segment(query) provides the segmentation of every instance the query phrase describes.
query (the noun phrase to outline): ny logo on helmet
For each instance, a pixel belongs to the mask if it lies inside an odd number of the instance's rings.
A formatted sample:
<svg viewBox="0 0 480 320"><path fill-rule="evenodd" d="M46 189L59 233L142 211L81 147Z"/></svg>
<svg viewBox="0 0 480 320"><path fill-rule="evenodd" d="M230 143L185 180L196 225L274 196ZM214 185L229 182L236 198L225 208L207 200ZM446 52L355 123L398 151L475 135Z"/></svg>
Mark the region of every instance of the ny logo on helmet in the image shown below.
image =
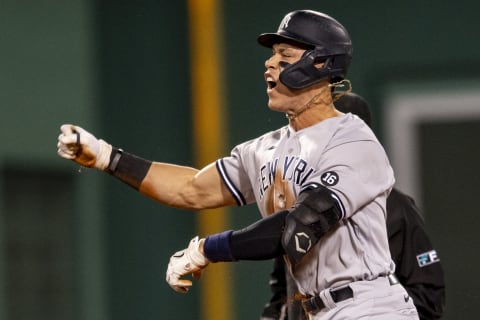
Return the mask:
<svg viewBox="0 0 480 320"><path fill-rule="evenodd" d="M288 28L288 24L291 19L291 14L287 15L286 15L282 21L279 29L284 29Z"/></svg>

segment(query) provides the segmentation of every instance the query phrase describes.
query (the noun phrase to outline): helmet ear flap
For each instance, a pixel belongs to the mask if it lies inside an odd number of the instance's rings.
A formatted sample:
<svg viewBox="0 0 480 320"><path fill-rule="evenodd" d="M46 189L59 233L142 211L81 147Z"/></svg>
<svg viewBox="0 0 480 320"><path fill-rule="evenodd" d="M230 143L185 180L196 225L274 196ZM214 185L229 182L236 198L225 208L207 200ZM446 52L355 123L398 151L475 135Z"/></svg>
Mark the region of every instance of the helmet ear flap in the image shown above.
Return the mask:
<svg viewBox="0 0 480 320"><path fill-rule="evenodd" d="M346 65L347 67L350 63L352 58L351 55L345 54L341 54L343 55L336 55L332 57L331 65L329 67L330 71L331 83L334 83L343 80L346 76L347 70Z"/></svg>
<svg viewBox="0 0 480 320"><path fill-rule="evenodd" d="M292 89L302 89L326 79L336 76L332 72L331 67L333 62L334 56L325 56L314 49L315 50L306 51L302 58L294 64L280 65L284 68L279 77L281 82L289 88ZM317 68L315 65L320 63L324 63L323 67Z"/></svg>

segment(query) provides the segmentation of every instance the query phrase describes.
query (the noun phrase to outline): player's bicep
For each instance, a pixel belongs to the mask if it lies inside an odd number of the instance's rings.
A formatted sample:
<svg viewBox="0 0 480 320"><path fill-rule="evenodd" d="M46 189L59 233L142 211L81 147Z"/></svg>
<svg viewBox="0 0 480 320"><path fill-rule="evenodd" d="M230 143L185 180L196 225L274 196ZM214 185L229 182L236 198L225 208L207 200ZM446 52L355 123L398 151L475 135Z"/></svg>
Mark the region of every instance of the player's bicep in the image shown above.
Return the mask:
<svg viewBox="0 0 480 320"><path fill-rule="evenodd" d="M217 169L215 163L212 163L201 170L197 172L192 181L192 188L194 193L202 199L201 201L209 204L209 207L217 207L236 204L236 203L231 193L226 186Z"/></svg>

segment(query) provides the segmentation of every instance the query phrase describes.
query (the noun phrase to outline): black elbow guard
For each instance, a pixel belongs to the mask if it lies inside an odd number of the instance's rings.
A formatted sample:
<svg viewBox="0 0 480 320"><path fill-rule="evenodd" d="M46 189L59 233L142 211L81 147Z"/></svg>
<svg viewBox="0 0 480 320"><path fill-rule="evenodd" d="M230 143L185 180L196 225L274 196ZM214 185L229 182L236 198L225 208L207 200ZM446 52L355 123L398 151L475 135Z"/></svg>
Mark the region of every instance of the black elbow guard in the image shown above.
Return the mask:
<svg viewBox="0 0 480 320"><path fill-rule="evenodd" d="M295 265L299 263L305 254L333 227L345 216L340 203L332 191L322 186L313 189L307 189L300 194L294 207L290 211L285 220L285 228L282 237L282 245L291 262Z"/></svg>

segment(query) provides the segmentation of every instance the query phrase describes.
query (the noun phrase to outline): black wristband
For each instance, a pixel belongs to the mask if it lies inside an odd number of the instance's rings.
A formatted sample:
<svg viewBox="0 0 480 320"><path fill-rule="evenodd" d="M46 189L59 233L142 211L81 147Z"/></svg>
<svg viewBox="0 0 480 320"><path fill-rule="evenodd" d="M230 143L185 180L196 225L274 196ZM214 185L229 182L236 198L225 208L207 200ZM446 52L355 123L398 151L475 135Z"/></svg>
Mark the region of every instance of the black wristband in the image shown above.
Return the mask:
<svg viewBox="0 0 480 320"><path fill-rule="evenodd" d="M142 181L145 177L153 162L125 152L121 149L116 148L112 148L112 152L110 156L110 161L108 166L105 171L121 180L121 181L138 190Z"/></svg>

